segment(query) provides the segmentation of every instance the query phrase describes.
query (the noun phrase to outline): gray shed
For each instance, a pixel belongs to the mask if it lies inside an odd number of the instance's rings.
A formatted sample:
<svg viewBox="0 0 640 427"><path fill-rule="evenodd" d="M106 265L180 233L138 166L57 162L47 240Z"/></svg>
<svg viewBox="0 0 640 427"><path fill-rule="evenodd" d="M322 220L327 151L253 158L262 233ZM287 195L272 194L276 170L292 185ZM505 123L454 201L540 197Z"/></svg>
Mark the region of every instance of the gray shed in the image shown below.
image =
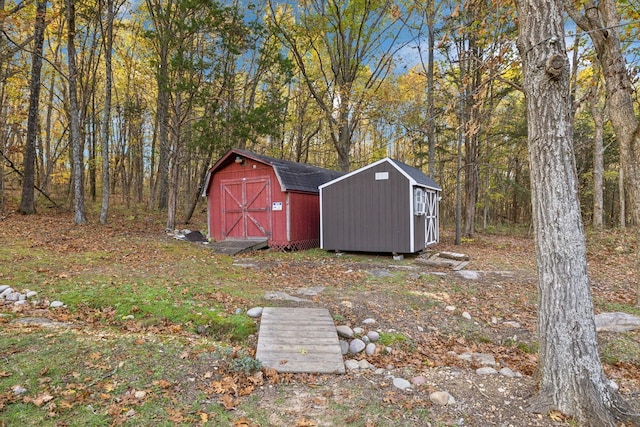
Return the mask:
<svg viewBox="0 0 640 427"><path fill-rule="evenodd" d="M422 250L439 240L439 231L438 206L441 187L432 179L418 169L389 158L385 158L376 162L328 182L320 186L320 247L327 250L403 253L414 253Z"/></svg>

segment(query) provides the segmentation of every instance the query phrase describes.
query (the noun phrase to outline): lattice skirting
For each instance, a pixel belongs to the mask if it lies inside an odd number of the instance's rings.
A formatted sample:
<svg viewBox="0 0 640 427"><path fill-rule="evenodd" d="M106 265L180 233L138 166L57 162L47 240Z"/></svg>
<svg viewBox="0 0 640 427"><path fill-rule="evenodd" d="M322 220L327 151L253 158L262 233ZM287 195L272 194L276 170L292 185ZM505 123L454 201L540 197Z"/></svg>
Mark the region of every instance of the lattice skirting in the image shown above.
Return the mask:
<svg viewBox="0 0 640 427"><path fill-rule="evenodd" d="M309 239L307 240L301 240L289 242L282 242L270 241L269 244L270 249L276 251L295 251L306 250L314 248L319 247L319 239Z"/></svg>

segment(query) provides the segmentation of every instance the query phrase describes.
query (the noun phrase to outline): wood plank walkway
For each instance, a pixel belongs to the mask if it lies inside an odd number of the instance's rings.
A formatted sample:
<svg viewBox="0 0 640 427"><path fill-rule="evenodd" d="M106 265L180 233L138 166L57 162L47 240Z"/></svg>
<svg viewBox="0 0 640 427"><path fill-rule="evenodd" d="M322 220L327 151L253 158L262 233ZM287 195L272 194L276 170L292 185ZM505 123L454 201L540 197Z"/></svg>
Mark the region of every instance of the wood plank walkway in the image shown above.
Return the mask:
<svg viewBox="0 0 640 427"><path fill-rule="evenodd" d="M237 254L254 251L267 247L267 239L253 239L239 240L229 239L210 243L209 246L214 252L233 256Z"/></svg>
<svg viewBox="0 0 640 427"><path fill-rule="evenodd" d="M335 325L327 309L303 308L266 307L263 311L261 320L257 346L256 359L260 360L264 366L272 368L281 373L334 373L341 374L345 373L345 368Z"/></svg>

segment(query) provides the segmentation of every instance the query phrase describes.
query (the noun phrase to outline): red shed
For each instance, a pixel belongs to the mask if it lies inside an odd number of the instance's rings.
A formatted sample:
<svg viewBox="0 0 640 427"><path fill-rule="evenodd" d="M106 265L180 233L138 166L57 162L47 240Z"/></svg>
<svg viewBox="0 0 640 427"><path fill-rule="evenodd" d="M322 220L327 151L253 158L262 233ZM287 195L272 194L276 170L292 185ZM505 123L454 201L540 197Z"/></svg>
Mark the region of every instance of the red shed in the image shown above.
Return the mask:
<svg viewBox="0 0 640 427"><path fill-rule="evenodd" d="M319 186L342 175L341 173L304 164L269 157L238 149L231 149L208 171L202 193L208 197L208 237L216 241L225 240L242 240L265 239L271 248L279 250L287 249L300 250L319 246Z"/></svg>

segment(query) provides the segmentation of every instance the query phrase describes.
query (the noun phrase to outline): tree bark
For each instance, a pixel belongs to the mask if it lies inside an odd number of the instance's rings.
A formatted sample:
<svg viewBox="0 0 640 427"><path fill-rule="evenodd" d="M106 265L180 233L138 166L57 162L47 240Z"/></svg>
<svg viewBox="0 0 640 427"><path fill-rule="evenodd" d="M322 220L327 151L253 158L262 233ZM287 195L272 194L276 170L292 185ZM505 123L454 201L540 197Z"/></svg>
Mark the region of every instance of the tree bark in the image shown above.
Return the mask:
<svg viewBox="0 0 640 427"><path fill-rule="evenodd" d="M626 203L625 188L624 171L621 166L619 169L618 183L619 191L619 203L620 207L619 226L623 231L626 227Z"/></svg>
<svg viewBox="0 0 640 427"><path fill-rule="evenodd" d="M44 38L46 7L46 1L39 0L37 4L34 35L34 45L32 57L32 64L30 90L26 144L24 150L24 160L22 193L19 211L24 214L33 214L36 212L35 205L35 191L34 193L35 177L36 142L38 131L38 119L42 62L42 57Z"/></svg>
<svg viewBox="0 0 640 427"><path fill-rule="evenodd" d="M75 0L65 0L66 10L66 16L68 28L67 46L68 64L68 72L70 131L73 162L73 179L74 205L75 215L74 220L75 224L83 224L87 222L85 211L84 194L84 169L82 140L80 131L79 108L77 96L77 73L75 39Z"/></svg>
<svg viewBox="0 0 640 427"><path fill-rule="evenodd" d="M609 386L599 358L592 300L587 273L586 246L577 191L577 179L573 151L568 69L564 36L562 0L551 0L543 3L538 0L519 0L517 4L519 35L517 41L523 64L523 79L527 105L528 143L531 173L532 205L538 273L538 316L539 360L537 370L539 393L531 402L532 410L545 412L556 409L567 415L574 416L586 426L615 426L617 420L625 418L628 406Z"/></svg>
<svg viewBox="0 0 640 427"><path fill-rule="evenodd" d="M598 87L596 86L591 94L590 107L594 123L593 169L593 227L600 230L603 226L603 187L604 165L604 114L599 105L598 98Z"/></svg>
<svg viewBox="0 0 640 427"><path fill-rule="evenodd" d="M112 75L113 77L112 62L113 30L114 12L113 0L107 0L106 5L106 28L103 29L105 48L105 95L101 134L102 168L102 201L100 217L100 224L107 224L110 193L109 149L109 144L111 120L111 105Z"/></svg>

